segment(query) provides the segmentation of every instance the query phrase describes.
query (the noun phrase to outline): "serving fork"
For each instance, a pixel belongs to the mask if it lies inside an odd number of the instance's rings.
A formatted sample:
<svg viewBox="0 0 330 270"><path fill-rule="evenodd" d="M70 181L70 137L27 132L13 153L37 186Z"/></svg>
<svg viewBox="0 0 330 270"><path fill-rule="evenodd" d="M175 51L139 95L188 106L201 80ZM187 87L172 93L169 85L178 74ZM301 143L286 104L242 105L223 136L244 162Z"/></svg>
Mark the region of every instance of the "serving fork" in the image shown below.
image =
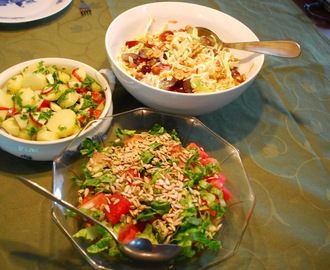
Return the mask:
<svg viewBox="0 0 330 270"><path fill-rule="evenodd" d="M80 7L80 12L82 16L89 14L91 14L92 10L85 2L84 0L79 1L81 2Z"/></svg>

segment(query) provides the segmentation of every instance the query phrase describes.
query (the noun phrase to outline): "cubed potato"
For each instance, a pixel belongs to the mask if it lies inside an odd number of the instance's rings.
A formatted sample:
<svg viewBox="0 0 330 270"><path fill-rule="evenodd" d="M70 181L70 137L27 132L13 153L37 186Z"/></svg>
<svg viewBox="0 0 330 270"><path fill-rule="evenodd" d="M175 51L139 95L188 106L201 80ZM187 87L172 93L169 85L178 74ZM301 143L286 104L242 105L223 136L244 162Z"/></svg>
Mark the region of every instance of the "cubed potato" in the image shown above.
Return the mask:
<svg viewBox="0 0 330 270"><path fill-rule="evenodd" d="M20 128L18 124L15 119L11 117L2 122L2 127L8 132L12 135L16 137L18 137L20 132Z"/></svg>
<svg viewBox="0 0 330 270"><path fill-rule="evenodd" d="M18 107L22 108L26 106L31 108L37 105L37 101L35 96L35 92L30 88L21 88L15 95L15 103Z"/></svg>
<svg viewBox="0 0 330 270"><path fill-rule="evenodd" d="M82 87L82 83L75 80L69 80L67 83L68 87L71 88L75 89L76 88L80 88Z"/></svg>
<svg viewBox="0 0 330 270"><path fill-rule="evenodd" d="M58 104L54 102L50 102L50 109L55 112L62 110L61 109L61 108Z"/></svg>
<svg viewBox="0 0 330 270"><path fill-rule="evenodd" d="M20 135L16 136L22 139L29 140L35 140L36 135L32 135L31 137L31 133L30 135L29 130L25 130L27 129L23 130L20 130L19 134Z"/></svg>
<svg viewBox="0 0 330 270"><path fill-rule="evenodd" d="M69 136L73 134L75 130L76 115L72 110L68 109L64 109L54 113L53 115L48 121L46 125L46 126L50 132L51 131L57 133L60 138Z"/></svg>
<svg viewBox="0 0 330 270"><path fill-rule="evenodd" d="M28 126L30 119L29 115L26 113L24 114L15 114L13 117L16 121L20 128L21 129L26 129Z"/></svg>
<svg viewBox="0 0 330 270"><path fill-rule="evenodd" d="M83 81L84 81L87 75L85 69L81 68L76 68L78 69L74 69L72 72L73 77L72 75L72 77L77 79L77 80L82 82Z"/></svg>
<svg viewBox="0 0 330 270"><path fill-rule="evenodd" d="M35 123L29 116L28 126L27 124L26 130L30 130L30 132L35 130L41 127Z"/></svg>
<svg viewBox="0 0 330 270"><path fill-rule="evenodd" d="M0 91L0 107L7 108L12 108L14 105L12 98L12 95L6 93L5 91L1 90Z"/></svg>
<svg viewBox="0 0 330 270"><path fill-rule="evenodd" d="M27 74L23 74L22 85L22 87L26 88L30 88L33 90L38 90L43 89L46 87L47 83L46 77L44 74L40 73L25 73Z"/></svg>
<svg viewBox="0 0 330 270"><path fill-rule="evenodd" d="M101 92L102 90L102 89L101 85L95 82L93 82L91 86L92 90L92 91L97 92Z"/></svg>
<svg viewBox="0 0 330 270"><path fill-rule="evenodd" d="M81 131L81 127L76 123L75 125L73 134L77 134Z"/></svg>
<svg viewBox="0 0 330 270"><path fill-rule="evenodd" d="M8 90L11 94L13 94L19 91L22 87L23 75L19 74L15 76L14 76L10 79L7 81L6 86Z"/></svg>
<svg viewBox="0 0 330 270"><path fill-rule="evenodd" d="M62 95L58 101L59 106L62 108L68 108L74 105L78 100L80 96L77 92L73 90L74 91L68 91L62 94Z"/></svg>
<svg viewBox="0 0 330 270"><path fill-rule="evenodd" d="M0 110L0 126L2 121L3 122L6 118L8 114L8 110Z"/></svg>
<svg viewBox="0 0 330 270"><path fill-rule="evenodd" d="M42 62L37 62L39 63L33 63L23 69L22 73L23 75L26 74L31 74L37 70L38 70L42 67L44 66Z"/></svg>
<svg viewBox="0 0 330 270"><path fill-rule="evenodd" d="M59 80L63 82L63 83L67 83L71 78L71 76L69 74L62 71L58 71Z"/></svg>
<svg viewBox="0 0 330 270"><path fill-rule="evenodd" d="M41 129L43 130L41 130L37 133L36 140L39 141L51 141L60 139L60 138L57 133L47 130Z"/></svg>

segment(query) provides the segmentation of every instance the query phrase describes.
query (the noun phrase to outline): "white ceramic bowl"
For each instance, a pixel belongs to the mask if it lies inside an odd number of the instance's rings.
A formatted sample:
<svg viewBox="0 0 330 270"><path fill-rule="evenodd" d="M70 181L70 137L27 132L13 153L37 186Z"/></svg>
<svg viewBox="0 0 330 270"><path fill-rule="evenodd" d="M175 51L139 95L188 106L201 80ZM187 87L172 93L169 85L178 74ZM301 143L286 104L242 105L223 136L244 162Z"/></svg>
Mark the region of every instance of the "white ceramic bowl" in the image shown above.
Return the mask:
<svg viewBox="0 0 330 270"><path fill-rule="evenodd" d="M53 160L61 151L76 135L71 136L57 140L51 141L31 141L22 139L15 137L0 129L0 147L1 149L21 158L32 160L45 161ZM0 74L0 86L2 86L7 80L21 72L23 68L33 63L37 63L44 60L46 66L55 65L62 67L74 68L83 67L90 76L99 80L105 90L106 100L105 107L100 117L111 116L113 111L112 100L112 94L111 89L113 89L114 76L111 77L112 72L108 70L102 70L98 71L90 66L75 60L60 58L40 58L23 62L11 67ZM106 75L112 86L110 86L108 82L102 74ZM90 129L87 129L82 135L86 135L89 133Z"/></svg>
<svg viewBox="0 0 330 270"><path fill-rule="evenodd" d="M158 2L135 7L121 14L115 18L108 28L106 35L105 42L106 49L112 70L118 79L127 91L143 104L161 111L189 115L202 115L216 110L224 106L232 101L244 92L256 77L262 66L264 61L264 55L252 53L244 51L232 50L240 61L239 72L247 76L246 81L239 85L230 89L212 93L192 94L172 92L158 89L147 85L137 80L129 75L118 65L117 60L120 53L120 47L127 41L137 37L143 34L151 17L155 20L150 30L152 32L157 32L167 23L170 29L178 29L187 25L194 26L200 26L208 28L212 30L221 38L227 42L250 41L257 41L258 39L254 33L246 26L236 19L228 15L213 9L207 7L194 4L177 2ZM177 23L169 23L175 19Z"/></svg>

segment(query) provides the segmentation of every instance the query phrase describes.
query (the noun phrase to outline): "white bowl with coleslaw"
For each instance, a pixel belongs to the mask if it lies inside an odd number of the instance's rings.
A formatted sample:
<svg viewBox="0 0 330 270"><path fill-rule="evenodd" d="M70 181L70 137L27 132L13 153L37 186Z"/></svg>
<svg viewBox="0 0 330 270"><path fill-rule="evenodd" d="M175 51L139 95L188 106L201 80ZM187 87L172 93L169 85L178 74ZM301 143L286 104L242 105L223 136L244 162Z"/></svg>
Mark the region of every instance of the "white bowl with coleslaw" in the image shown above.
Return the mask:
<svg viewBox="0 0 330 270"><path fill-rule="evenodd" d="M9 68L0 74L0 89L2 96L7 96L9 90L6 91L8 80L17 75L22 73L23 69L29 66L43 62L45 66L56 66L68 70L72 70L78 68L83 68L89 76L97 80L104 90L105 99L104 103L104 107L100 116L98 117L103 117L111 115L113 111L112 98L112 94L111 89L113 89L114 78L113 73L108 70L102 70L98 71L88 65L78 61L64 58L39 58L20 63ZM54 140L45 140L41 141L25 139L21 137L17 137L9 133L3 125L4 119L1 119L0 128L0 149L1 149L9 153L24 159L40 161L49 161L54 159L68 143L76 137L76 134L74 134ZM5 108L2 101L0 105L1 110L11 110L11 108ZM92 127L84 133L87 135ZM12 111L13 116L17 113ZM103 73L108 79L108 80L102 75Z"/></svg>
<svg viewBox="0 0 330 270"><path fill-rule="evenodd" d="M194 4L178 2L160 2L138 6L126 11L115 18L109 26L106 34L105 43L108 56L112 69L118 80L129 93L142 103L150 107L161 111L186 115L201 115L212 112L226 105L231 102L239 96L247 89L257 76L264 62L264 55L252 53L247 51L229 50L239 60L238 67L239 73L246 76L245 81L236 86L230 87L224 90L217 90L214 92L200 93L186 93L169 91L160 89L158 84L152 86L137 79L130 75L122 66L119 62L125 42L133 40L148 33L152 33L161 32L165 25L170 30L176 30L184 28L188 25L193 27L200 26L208 28L215 32L221 39L227 42L250 41L258 41L257 36L246 26L236 19L222 12L207 7Z"/></svg>

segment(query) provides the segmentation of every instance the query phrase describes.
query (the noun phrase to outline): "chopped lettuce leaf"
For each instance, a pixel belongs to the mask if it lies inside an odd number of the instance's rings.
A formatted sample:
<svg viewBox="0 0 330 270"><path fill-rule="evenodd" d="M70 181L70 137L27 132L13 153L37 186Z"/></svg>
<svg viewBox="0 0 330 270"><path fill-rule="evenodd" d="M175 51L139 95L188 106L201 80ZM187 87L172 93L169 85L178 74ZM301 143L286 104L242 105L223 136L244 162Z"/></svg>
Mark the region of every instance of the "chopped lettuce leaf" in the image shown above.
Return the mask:
<svg viewBox="0 0 330 270"><path fill-rule="evenodd" d="M85 138L82 140L82 144L81 149L80 151L82 155L88 155L86 156L91 157L93 154L95 150L101 151L100 150L102 149L101 145L97 142L89 138Z"/></svg>
<svg viewBox="0 0 330 270"><path fill-rule="evenodd" d="M150 134L155 135L162 135L166 133L166 132L165 128L158 124L155 124L149 132Z"/></svg>
<svg viewBox="0 0 330 270"><path fill-rule="evenodd" d="M123 139L124 135L127 135L131 137L135 135L136 131L135 130L131 130L118 128L116 131L116 134L117 138L122 139Z"/></svg>
<svg viewBox="0 0 330 270"><path fill-rule="evenodd" d="M155 201L141 201L141 205L142 204L152 207L147 209L146 209L140 213L137 217L137 220L146 221L147 221L154 218L156 215L160 215L161 216L169 212L171 208L171 206L169 202L167 201L162 201L159 200Z"/></svg>
<svg viewBox="0 0 330 270"><path fill-rule="evenodd" d="M144 164L147 164L151 162L151 161L154 157L154 156L149 150L145 150L147 151L142 152L141 156L141 160L142 160Z"/></svg>
<svg viewBox="0 0 330 270"><path fill-rule="evenodd" d="M148 223L145 227L142 233L137 233L136 238L144 238L148 239L154 244L158 244L158 242L156 238L151 224Z"/></svg>
<svg viewBox="0 0 330 270"><path fill-rule="evenodd" d="M180 138L179 138L176 130L174 128L170 133L172 139L177 142L181 143L181 142Z"/></svg>
<svg viewBox="0 0 330 270"><path fill-rule="evenodd" d="M73 237L78 238L80 237L85 239L88 240L92 241L98 237L98 232L95 226L90 226L86 228L84 228L80 230L76 233L73 236Z"/></svg>
<svg viewBox="0 0 330 270"><path fill-rule="evenodd" d="M111 237L107 237L107 236L102 238L94 244L93 244L86 248L89 253L98 253L103 251L109 249L109 243L112 239Z"/></svg>
<svg viewBox="0 0 330 270"><path fill-rule="evenodd" d="M154 150L158 149L162 146L164 145L161 143L155 142L151 144L150 147L153 151Z"/></svg>

